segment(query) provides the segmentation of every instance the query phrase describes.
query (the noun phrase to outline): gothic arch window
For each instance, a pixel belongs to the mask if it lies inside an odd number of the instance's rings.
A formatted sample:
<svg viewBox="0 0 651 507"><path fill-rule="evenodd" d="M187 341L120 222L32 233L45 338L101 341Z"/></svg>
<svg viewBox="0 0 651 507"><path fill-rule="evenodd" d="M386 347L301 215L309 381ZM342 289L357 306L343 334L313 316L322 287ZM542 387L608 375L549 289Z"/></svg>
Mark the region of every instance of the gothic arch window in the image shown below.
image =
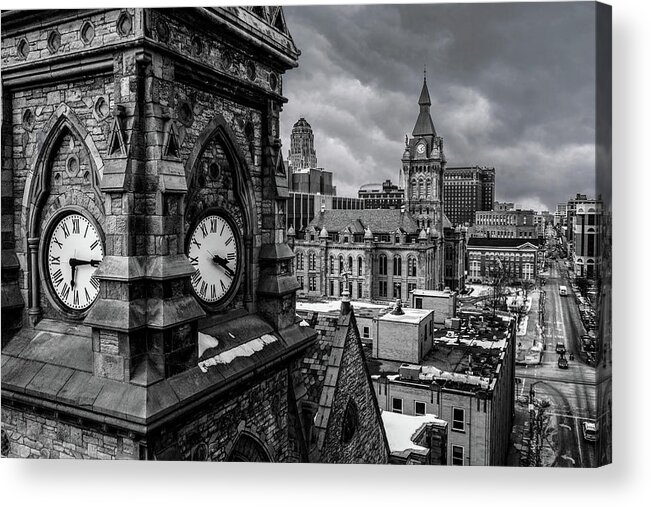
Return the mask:
<svg viewBox="0 0 651 507"><path fill-rule="evenodd" d="M344 264L344 259L342 255L340 255L339 258L339 272L340 274L344 272L345 269Z"/></svg>
<svg viewBox="0 0 651 507"><path fill-rule="evenodd" d="M417 198L418 194L418 189L417 180L413 178L411 183L412 185L412 196L413 198Z"/></svg>
<svg viewBox="0 0 651 507"><path fill-rule="evenodd" d="M342 422L341 435L341 440L345 445L351 441L355 434L359 424L358 413L356 405L352 397L347 404Z"/></svg>
<svg viewBox="0 0 651 507"><path fill-rule="evenodd" d="M363 261L362 257L358 257L357 268L357 272L358 276L363 276Z"/></svg>
<svg viewBox="0 0 651 507"><path fill-rule="evenodd" d="M347 269L351 271L352 271L354 267L353 260L352 256L349 256L348 259L348 264Z"/></svg>
<svg viewBox="0 0 651 507"><path fill-rule="evenodd" d="M241 434L231 452L227 461L240 462L270 462L272 461L268 452L263 445L263 444L253 437L247 434Z"/></svg>
<svg viewBox="0 0 651 507"><path fill-rule="evenodd" d="M401 276L402 272L402 261L401 257L397 256L393 258L393 272L394 276Z"/></svg>
<svg viewBox="0 0 651 507"><path fill-rule="evenodd" d="M309 252L308 257L308 269L311 270L316 270L316 254L313 252Z"/></svg>
<svg viewBox="0 0 651 507"><path fill-rule="evenodd" d="M431 198L431 181L432 180L428 179L426 181L426 189L425 194L426 192L426 198Z"/></svg>
<svg viewBox="0 0 651 507"><path fill-rule="evenodd" d="M378 274L381 275L387 275L387 259L386 255L382 254L378 257Z"/></svg>
<svg viewBox="0 0 651 507"><path fill-rule="evenodd" d="M413 257L409 257L408 260L408 276L417 276L417 260Z"/></svg>
<svg viewBox="0 0 651 507"><path fill-rule="evenodd" d="M299 270L303 270L304 268L304 257L302 252L298 252L296 255L296 269Z"/></svg>
<svg viewBox="0 0 651 507"><path fill-rule="evenodd" d="M330 273L334 273L335 271L335 257L331 255L330 258L329 264L330 266Z"/></svg>

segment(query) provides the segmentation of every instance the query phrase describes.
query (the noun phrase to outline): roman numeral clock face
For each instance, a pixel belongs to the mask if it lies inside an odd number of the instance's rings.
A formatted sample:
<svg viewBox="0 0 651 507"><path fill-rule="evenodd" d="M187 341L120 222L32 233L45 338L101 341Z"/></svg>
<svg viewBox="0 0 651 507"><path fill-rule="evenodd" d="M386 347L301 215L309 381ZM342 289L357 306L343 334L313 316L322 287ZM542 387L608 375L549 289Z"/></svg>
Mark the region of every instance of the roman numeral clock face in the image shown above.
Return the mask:
<svg viewBox="0 0 651 507"><path fill-rule="evenodd" d="M84 216L78 213L72 213L59 218L51 228L47 238L46 247L46 263L49 282L60 303L67 309L80 311L88 308L95 300L99 292L99 280L93 276L103 257L103 247L101 237L95 225Z"/></svg>
<svg viewBox="0 0 651 507"><path fill-rule="evenodd" d="M224 216L211 214L201 220L191 232L188 247L188 257L195 270L191 278L191 284L195 293L203 302L213 305L221 304L235 287L240 267L240 248L236 231L234 224Z"/></svg>

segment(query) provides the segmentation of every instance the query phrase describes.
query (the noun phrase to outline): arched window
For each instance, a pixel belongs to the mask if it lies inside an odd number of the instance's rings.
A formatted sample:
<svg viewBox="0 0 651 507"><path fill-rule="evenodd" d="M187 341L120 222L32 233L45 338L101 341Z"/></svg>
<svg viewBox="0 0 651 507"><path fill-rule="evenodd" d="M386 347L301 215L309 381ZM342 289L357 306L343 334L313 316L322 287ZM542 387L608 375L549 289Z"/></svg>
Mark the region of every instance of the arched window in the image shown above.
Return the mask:
<svg viewBox="0 0 651 507"><path fill-rule="evenodd" d="M298 270L302 270L304 269L303 260L303 254L302 252L298 252L296 255L296 269Z"/></svg>
<svg viewBox="0 0 651 507"><path fill-rule="evenodd" d="M417 262L415 258L411 256L408 260L408 276L417 276Z"/></svg>
<svg viewBox="0 0 651 507"><path fill-rule="evenodd" d="M358 257L357 270L358 277L359 276L363 276L363 261L362 257Z"/></svg>
<svg viewBox="0 0 651 507"><path fill-rule="evenodd" d="M358 426L358 414L356 405L352 398L350 398L347 404L342 423L341 436L342 443L346 444L350 442L355 434Z"/></svg>
<svg viewBox="0 0 651 507"><path fill-rule="evenodd" d="M348 270L352 272L354 268L353 260L352 256L350 256L348 257L348 261L347 270Z"/></svg>
<svg viewBox="0 0 651 507"><path fill-rule="evenodd" d="M425 184L423 179L420 179L418 185L418 197L421 199L425 197Z"/></svg>
<svg viewBox="0 0 651 507"><path fill-rule="evenodd" d="M378 273L380 275L387 275L387 259L386 255L382 254L381 254L378 259L379 264Z"/></svg>
<svg viewBox="0 0 651 507"><path fill-rule="evenodd" d="M401 276L402 266L402 261L400 257L394 257L393 264L393 272L394 276Z"/></svg>
<svg viewBox="0 0 651 507"><path fill-rule="evenodd" d="M329 261L330 267L330 273L334 273L335 271L335 260L334 256L330 256L330 263Z"/></svg>
<svg viewBox="0 0 651 507"><path fill-rule="evenodd" d="M413 178L411 183L412 185L412 196L413 198L417 198L418 196L418 187L417 180Z"/></svg>
<svg viewBox="0 0 651 507"><path fill-rule="evenodd" d="M426 196L428 199L431 198L431 181L432 180L428 179L426 181Z"/></svg>
<svg viewBox="0 0 651 507"><path fill-rule="evenodd" d="M339 272L340 274L344 272L345 269L344 264L344 260L343 256L340 255L339 258Z"/></svg>
<svg viewBox="0 0 651 507"><path fill-rule="evenodd" d="M308 269L311 270L316 270L316 255L313 251L308 254L308 264L309 262Z"/></svg>

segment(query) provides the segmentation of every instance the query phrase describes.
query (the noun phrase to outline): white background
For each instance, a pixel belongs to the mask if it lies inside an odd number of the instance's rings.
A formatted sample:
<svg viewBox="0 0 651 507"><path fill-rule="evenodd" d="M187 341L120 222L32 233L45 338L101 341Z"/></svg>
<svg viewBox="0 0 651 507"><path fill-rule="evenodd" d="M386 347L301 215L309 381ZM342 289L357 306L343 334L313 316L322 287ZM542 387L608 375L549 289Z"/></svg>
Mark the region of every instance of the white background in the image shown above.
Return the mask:
<svg viewBox="0 0 651 507"><path fill-rule="evenodd" d="M219 463L103 462L0 460L0 497L3 505L143 505L181 504L220 505L231 502L240 505L367 505L371 504L416 505L522 505L526 506L549 505L648 505L651 498L651 476L649 472L651 367L648 294L650 257L648 221L649 217L651 159L647 148L651 145L651 82L649 68L651 57L651 11L648 0L610 0L613 7L613 79L614 83L613 124L614 318L614 465L596 470L423 467L223 464ZM54 5L14 1L2 8L50 7ZM88 2L63 2L55 7L90 7ZM93 6L126 5L122 2L93 2ZM190 5L198 3L177 0L166 5ZM141 1L136 4L157 7L162 3ZM266 2L240 1L254 5Z"/></svg>

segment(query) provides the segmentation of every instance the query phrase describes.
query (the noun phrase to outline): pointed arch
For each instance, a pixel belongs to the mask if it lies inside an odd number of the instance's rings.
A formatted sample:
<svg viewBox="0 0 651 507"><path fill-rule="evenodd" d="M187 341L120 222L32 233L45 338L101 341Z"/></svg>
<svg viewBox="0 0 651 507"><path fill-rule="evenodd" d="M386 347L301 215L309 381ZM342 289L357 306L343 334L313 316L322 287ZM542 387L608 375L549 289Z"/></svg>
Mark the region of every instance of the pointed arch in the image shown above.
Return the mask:
<svg viewBox="0 0 651 507"><path fill-rule="evenodd" d="M21 221L27 237L36 237L38 230L41 211L50 190L49 178L50 174L50 162L60 139L69 132L87 151L92 170L91 185L95 194L95 201L101 213L105 214L104 197L100 187L104 166L103 161L93 139L71 108L66 103L61 103L46 122L42 129L38 132L35 149L29 163L22 203L22 214Z"/></svg>
<svg viewBox="0 0 651 507"><path fill-rule="evenodd" d="M250 171L243 152L236 141L237 137L221 114L216 114L199 135L185 164L185 169L188 192L188 198L186 202L186 207L192 200L192 194L198 188L197 182L199 162L204 151L210 142L216 139L223 149L234 170L234 190L241 201L245 224L245 236L252 236L258 233L257 208L253 183L250 175Z"/></svg>

